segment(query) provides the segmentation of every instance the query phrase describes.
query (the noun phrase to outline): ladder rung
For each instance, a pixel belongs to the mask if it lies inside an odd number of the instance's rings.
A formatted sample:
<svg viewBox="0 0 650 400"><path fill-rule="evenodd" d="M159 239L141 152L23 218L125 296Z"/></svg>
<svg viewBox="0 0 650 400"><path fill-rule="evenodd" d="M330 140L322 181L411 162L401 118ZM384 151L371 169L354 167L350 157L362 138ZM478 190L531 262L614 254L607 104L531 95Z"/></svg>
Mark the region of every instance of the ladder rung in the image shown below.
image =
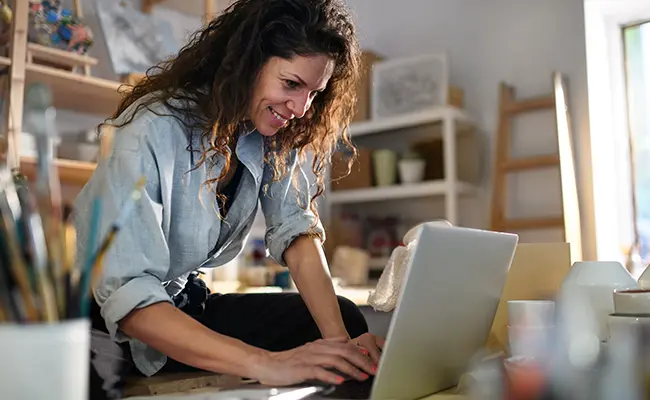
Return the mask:
<svg viewBox="0 0 650 400"><path fill-rule="evenodd" d="M501 168L505 171L518 171L530 169L549 167L556 166L560 164L559 155L555 154L551 155L545 155L530 157L515 159L513 159L502 164Z"/></svg>
<svg viewBox="0 0 650 400"><path fill-rule="evenodd" d="M502 221L502 225L505 230L514 230L531 229L548 228L564 226L564 221L563 217L544 217L540 218L527 218L507 219Z"/></svg>
<svg viewBox="0 0 650 400"><path fill-rule="evenodd" d="M555 107L555 100L553 96L545 96L543 97L539 97L528 99L521 100L517 100L512 102L506 107L505 111L509 113L518 113L542 109L551 108Z"/></svg>

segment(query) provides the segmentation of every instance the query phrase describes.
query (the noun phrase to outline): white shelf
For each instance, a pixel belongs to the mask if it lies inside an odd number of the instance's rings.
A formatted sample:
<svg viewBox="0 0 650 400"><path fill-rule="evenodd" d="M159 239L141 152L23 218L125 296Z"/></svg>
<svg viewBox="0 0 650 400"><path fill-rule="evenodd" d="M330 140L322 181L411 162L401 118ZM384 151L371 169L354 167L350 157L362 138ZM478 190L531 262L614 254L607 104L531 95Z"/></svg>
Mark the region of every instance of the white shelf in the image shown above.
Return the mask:
<svg viewBox="0 0 650 400"><path fill-rule="evenodd" d="M447 194L450 190L448 183L442 180L436 180L413 184L402 184L383 187L374 187L361 189L334 191L329 193L328 199L331 204L369 202L408 198L412 198L443 195ZM476 188L470 184L463 182L457 182L458 194L466 194L474 192Z"/></svg>
<svg viewBox="0 0 650 400"><path fill-rule="evenodd" d="M351 136L355 137L413 127L421 125L436 123L442 123L446 118L450 118L457 122L460 126L457 128L470 127L474 126L474 120L462 110L452 106L442 106L427 110L404 114L392 117L381 118L360 122L350 124L349 132Z"/></svg>

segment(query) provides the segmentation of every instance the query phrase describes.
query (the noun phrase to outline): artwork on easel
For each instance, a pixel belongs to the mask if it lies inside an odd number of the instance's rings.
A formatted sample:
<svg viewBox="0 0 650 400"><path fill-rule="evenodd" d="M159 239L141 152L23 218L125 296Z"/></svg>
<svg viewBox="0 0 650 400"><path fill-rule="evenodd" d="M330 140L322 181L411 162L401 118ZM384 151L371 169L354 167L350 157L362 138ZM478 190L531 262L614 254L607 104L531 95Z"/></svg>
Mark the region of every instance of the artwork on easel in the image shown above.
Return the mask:
<svg viewBox="0 0 650 400"><path fill-rule="evenodd" d="M116 74L123 75L134 73L144 73L147 69L174 54L181 48L174 35L173 28L169 22L141 12L130 1L96 0L98 16L108 49L112 65Z"/></svg>
<svg viewBox="0 0 650 400"><path fill-rule="evenodd" d="M371 118L389 117L405 113L418 111L446 104L448 93L448 61L446 53L438 53L381 61L375 64L372 71L371 108Z"/></svg>

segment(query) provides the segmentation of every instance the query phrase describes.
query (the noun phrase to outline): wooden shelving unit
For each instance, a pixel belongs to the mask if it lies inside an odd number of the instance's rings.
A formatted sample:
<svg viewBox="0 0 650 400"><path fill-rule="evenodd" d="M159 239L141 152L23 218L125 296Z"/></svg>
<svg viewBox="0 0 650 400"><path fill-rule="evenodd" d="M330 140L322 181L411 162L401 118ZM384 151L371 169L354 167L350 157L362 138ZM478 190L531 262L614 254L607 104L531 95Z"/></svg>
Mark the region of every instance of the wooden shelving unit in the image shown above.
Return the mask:
<svg viewBox="0 0 650 400"><path fill-rule="evenodd" d="M472 130L476 128L476 123L465 111L456 107L446 105L395 116L368 120L351 124L349 130L352 137L356 139L363 138L378 134L397 134L404 129L426 126L430 135L443 141L443 160L445 175L442 179L411 184L398 184L391 186L361 188L363 189L328 191L326 195L326 199L330 206L355 203L371 203L383 201L429 197L442 197L445 201L445 207L444 218L456 226L459 222L459 204L460 196L475 194L478 189L475 185L462 181L458 178L456 153L458 142L458 135L463 132Z"/></svg>
<svg viewBox="0 0 650 400"><path fill-rule="evenodd" d="M81 112L104 115L108 116L114 111L120 98L118 90L121 83L84 75L41 65L30 63L26 64L26 83L39 82L47 84L53 92L55 108L72 109Z"/></svg>
<svg viewBox="0 0 650 400"><path fill-rule="evenodd" d="M72 160L57 159L55 163L58 169L58 175L60 180L69 184L78 185L84 185L92 175L95 169L96 164L87 162ZM20 171L29 179L33 179L36 177L37 161L34 157L23 156L20 160Z"/></svg>
<svg viewBox="0 0 650 400"><path fill-rule="evenodd" d="M8 117L5 126L7 149L6 158L10 169L18 169L29 178L34 178L36 173L36 160L32 157L20 157L19 136L23 132L22 125L24 109L24 92L27 85L38 81L47 85L52 89L54 107L105 116L109 116L116 108L121 96L119 89L122 83L91 76L91 67L98 65L98 60L89 56L43 46L27 41L29 13L27 1L19 1L14 4L12 35L9 47L9 57L0 57L0 65L9 66L9 98L6 103ZM83 185L93 173L96 164L72 160L56 159L55 163L58 167L58 174L63 183ZM75 11L82 18L83 14L79 1L74 1Z"/></svg>

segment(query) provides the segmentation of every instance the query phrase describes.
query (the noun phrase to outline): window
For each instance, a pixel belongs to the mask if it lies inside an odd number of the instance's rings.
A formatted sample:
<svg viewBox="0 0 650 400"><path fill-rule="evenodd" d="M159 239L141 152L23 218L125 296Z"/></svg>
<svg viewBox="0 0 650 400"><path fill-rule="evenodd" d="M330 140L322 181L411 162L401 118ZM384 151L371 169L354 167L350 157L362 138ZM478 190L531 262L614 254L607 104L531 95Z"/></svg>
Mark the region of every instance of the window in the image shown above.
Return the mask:
<svg viewBox="0 0 650 400"><path fill-rule="evenodd" d="M635 233L639 254L644 264L650 262L650 112L646 111L650 108L650 21L623 27L623 33L627 106L627 118L630 141L630 157L632 164L632 172L635 213Z"/></svg>

